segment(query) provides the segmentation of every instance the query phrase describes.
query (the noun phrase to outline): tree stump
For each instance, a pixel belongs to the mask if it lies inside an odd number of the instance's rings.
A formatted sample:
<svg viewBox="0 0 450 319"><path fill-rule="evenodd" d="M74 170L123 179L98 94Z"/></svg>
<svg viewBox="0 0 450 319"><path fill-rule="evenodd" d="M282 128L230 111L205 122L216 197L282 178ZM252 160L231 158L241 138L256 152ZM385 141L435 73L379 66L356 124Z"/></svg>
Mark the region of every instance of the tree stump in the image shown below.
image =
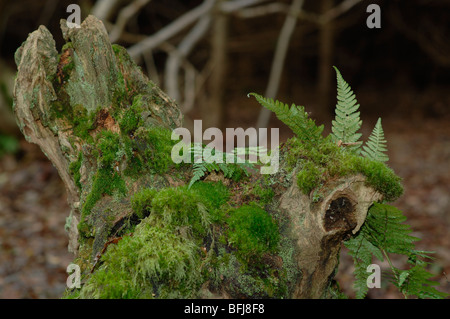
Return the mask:
<svg viewBox="0 0 450 319"><path fill-rule="evenodd" d="M368 209L372 203L383 199L383 194L369 185L362 174L332 178L322 185L320 200L311 192L307 194L300 190L296 181L296 169L288 169L284 159L289 147L280 147L281 160L279 173L269 176L255 174L235 181L213 172L189 189L187 185L192 175L192 166L188 164L173 164L170 156L172 147L171 130L182 125L182 115L177 105L147 78L130 58L124 48L111 44L102 22L90 15L79 28L68 29L63 19L60 26L66 43L59 54L51 33L43 26L33 32L17 51L15 57L18 69L14 92L14 110L21 131L29 142L38 144L57 169L65 185L71 210L66 227L69 238L69 247L82 271L82 289L66 290L67 297L101 298L328 298L333 296L333 278L337 269L342 241L356 233L364 222Z"/></svg>

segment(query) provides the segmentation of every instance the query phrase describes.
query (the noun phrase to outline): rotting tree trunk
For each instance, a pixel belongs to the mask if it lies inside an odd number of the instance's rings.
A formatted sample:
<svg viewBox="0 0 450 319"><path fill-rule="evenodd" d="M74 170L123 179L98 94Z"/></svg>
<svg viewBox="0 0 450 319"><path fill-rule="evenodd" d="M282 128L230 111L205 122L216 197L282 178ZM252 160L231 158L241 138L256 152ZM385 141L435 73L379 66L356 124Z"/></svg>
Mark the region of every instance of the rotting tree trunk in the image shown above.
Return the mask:
<svg viewBox="0 0 450 319"><path fill-rule="evenodd" d="M164 189L182 187L192 175L191 166L183 165L174 167L164 162L159 143L164 136L152 133L154 128L173 129L182 125L182 116L176 104L142 74L123 48L111 45L102 22L90 15L78 29L68 29L63 19L61 25L66 44L59 55L50 32L43 26L31 34L15 55L18 71L14 92L14 109L21 131L29 142L38 144L57 169L65 185L71 210L66 227L69 235L69 250L75 254L75 261L82 269L84 286L80 296L104 297L98 290L105 291L105 267L96 264L109 245L140 240L149 244L153 238L142 237L144 227L159 240L154 249L142 250L141 242L136 242L143 256L123 256L122 267L129 260L138 260L139 264L131 264L129 269L115 275L114 280L138 272L121 286L114 281L115 289L124 289L128 293L120 292L121 297L248 297L319 298L329 297L329 290L338 264L341 241L356 231L363 225L369 206L374 202L383 196L365 184L365 177L359 175L331 180L321 188L322 200L303 194L298 188L294 174L284 171L283 152L289 151L282 147L280 170L268 178L256 175L238 182L226 179L222 174L210 174L204 181L222 181L232 195L227 200L238 206L262 199L263 188L271 188L274 196L264 204L264 208L277 222L280 238L278 251L267 251L256 257L235 258L239 250L228 235L232 227L223 222L206 218L208 224L202 224L206 229L200 242L193 240L194 226L182 224L174 228L158 220L159 213L153 205L149 217L143 216L132 207L132 197L141 190L152 188L164 194ZM148 265L154 262L152 252L165 242L164 235L171 244L169 248L183 254L190 248L194 254L186 259L171 256L176 262L158 263L171 268L154 271ZM199 203L189 206L190 197L181 192L175 193L184 203L159 202L160 209L177 214L185 207L192 207L187 220L203 207ZM118 242L130 230L137 230L129 239ZM184 263L181 269L189 275L176 272L177 263ZM269 180L257 193L255 184ZM170 233L157 232L160 226ZM114 262L111 256L102 262ZM171 294L170 289L178 290L179 294ZM159 255L156 263L167 257ZM94 277L103 270L104 277ZM257 266L244 263L252 260Z"/></svg>

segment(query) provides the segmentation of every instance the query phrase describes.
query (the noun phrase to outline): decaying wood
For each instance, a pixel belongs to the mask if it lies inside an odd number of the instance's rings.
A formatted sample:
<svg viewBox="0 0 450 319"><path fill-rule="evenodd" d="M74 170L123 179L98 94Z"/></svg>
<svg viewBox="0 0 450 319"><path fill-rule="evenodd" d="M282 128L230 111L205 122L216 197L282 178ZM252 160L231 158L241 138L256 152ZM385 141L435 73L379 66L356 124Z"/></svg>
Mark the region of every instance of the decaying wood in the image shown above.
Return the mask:
<svg viewBox="0 0 450 319"><path fill-rule="evenodd" d="M104 195L95 205L87 221L88 225L95 230L88 239L81 242L78 227L81 216L81 208L92 188L92 180L98 166L92 147L82 138L76 135L68 122L60 118L49 116L56 101L81 106L90 112L96 112L96 128L88 133L94 138L101 130L120 132L120 128L111 114L115 91L118 87L119 75L123 76L131 93L142 95L144 101L142 115L146 127L159 126L173 128L182 126L182 117L178 106L144 76L138 67L128 57L116 58L102 22L91 15L82 23L81 28L67 29L64 19L61 24L64 38L71 43L71 55L74 65L67 83L64 76L55 81L64 58L59 57L52 35L44 26L32 33L16 53L18 69L14 92L14 110L20 129L29 142L38 144L57 169L66 188L71 211L68 227L70 242L69 248L85 265L85 270L90 271L98 254L102 252L111 240L107 234L113 229L118 229L126 216L130 216L130 197L140 189L160 184L166 187L180 184L182 180L173 181L171 176L142 175L131 184L125 198L113 201L112 196ZM276 196L270 210L276 210L286 218L288 227L282 230L282 236L289 238L295 251L295 262L301 274L293 286L292 298L319 298L324 296L337 267L341 242L348 236L357 232L365 220L368 208L373 202L381 199L381 195L366 185L364 177L359 175L329 181L322 189L323 199L317 202L300 191L294 178L288 180L281 169L277 177L281 182L273 185ZM77 187L74 178L70 173L69 164L75 161L81 152L84 158L80 171L80 182L83 186L82 191ZM199 296L236 297L229 291L207 293L208 288ZM125 163L117 162L115 167L119 175ZM284 266L282 261L275 259L271 262Z"/></svg>

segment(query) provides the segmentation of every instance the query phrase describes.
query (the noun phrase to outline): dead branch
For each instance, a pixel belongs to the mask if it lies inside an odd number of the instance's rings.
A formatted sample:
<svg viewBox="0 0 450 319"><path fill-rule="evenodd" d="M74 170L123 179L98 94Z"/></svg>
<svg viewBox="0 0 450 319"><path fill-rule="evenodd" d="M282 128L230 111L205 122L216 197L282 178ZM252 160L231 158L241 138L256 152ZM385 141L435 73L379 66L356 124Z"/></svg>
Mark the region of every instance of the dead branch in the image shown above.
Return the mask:
<svg viewBox="0 0 450 319"><path fill-rule="evenodd" d="M148 4L151 0L135 0L127 6L121 10L114 26L110 32L109 36L111 42L115 42L119 39L129 20L139 12L144 6Z"/></svg>
<svg viewBox="0 0 450 319"><path fill-rule="evenodd" d="M176 20L154 34L148 37L144 40L130 47L128 51L131 57L138 63L140 62L141 56L143 52L149 51L157 47L162 43L166 41L182 30L193 23L197 20L202 16L209 13L214 6L216 0L205 0L202 4L190 11L186 13Z"/></svg>
<svg viewBox="0 0 450 319"><path fill-rule="evenodd" d="M293 0L293 1L289 10L289 14L286 19L279 36L271 69L269 78L269 82L265 94L265 96L269 98L275 98L278 92L280 80L291 36L295 28L298 14L301 10L304 2L303 0ZM271 115L271 111L267 109L262 109L257 120L257 128L267 127Z"/></svg>

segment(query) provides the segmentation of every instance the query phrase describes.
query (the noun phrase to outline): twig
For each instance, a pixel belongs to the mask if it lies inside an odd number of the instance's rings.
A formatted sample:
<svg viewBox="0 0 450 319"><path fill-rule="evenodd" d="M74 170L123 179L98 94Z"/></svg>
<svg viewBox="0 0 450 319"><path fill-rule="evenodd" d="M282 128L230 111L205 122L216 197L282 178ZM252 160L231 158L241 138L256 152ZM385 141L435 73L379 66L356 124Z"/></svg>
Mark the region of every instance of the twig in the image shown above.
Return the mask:
<svg viewBox="0 0 450 319"><path fill-rule="evenodd" d="M153 56L153 53L154 52L151 51L144 53L143 56L149 78L158 86L160 85L160 81L159 77L155 63Z"/></svg>
<svg viewBox="0 0 450 319"><path fill-rule="evenodd" d="M208 31L211 21L211 17L207 15L202 17L192 29L179 44L176 50L174 50L170 53L166 64L165 73L165 88L167 93L170 97L176 101L180 100L179 84L178 79L179 71L182 59L185 59L195 45L204 35Z"/></svg>
<svg viewBox="0 0 450 319"><path fill-rule="evenodd" d="M361 0L346 0L324 14L320 16L318 20L319 24L325 24L332 20L336 19L338 17L344 13L348 11L354 6L363 1Z"/></svg>
<svg viewBox="0 0 450 319"><path fill-rule="evenodd" d="M225 13L231 13L235 11L237 11L243 8L247 7L264 2L266 2L269 0L235 0L231 1L222 2L220 6L220 10Z"/></svg>
<svg viewBox="0 0 450 319"><path fill-rule="evenodd" d="M105 21L109 19L112 15L116 7L120 2L122 0L99 0L95 3L94 7L91 10L91 14L95 16L99 19Z"/></svg>
<svg viewBox="0 0 450 319"><path fill-rule="evenodd" d="M119 39L129 20L143 7L152 0L135 0L127 6L121 10L119 14L115 24L111 31L109 36L111 42L115 42Z"/></svg>
<svg viewBox="0 0 450 319"><path fill-rule="evenodd" d="M145 52L153 49L173 36L191 24L204 15L209 13L214 6L216 0L205 0L202 4L188 12L183 15L176 20L154 34L148 37L144 40L132 46L128 50L130 56L138 63L140 62L141 54Z"/></svg>
<svg viewBox="0 0 450 319"><path fill-rule="evenodd" d="M259 6L250 8L246 8L238 11L236 14L239 18L254 18L276 13L286 13L286 15L289 11L289 6L283 3L269 3L271 4L263 5Z"/></svg>
<svg viewBox="0 0 450 319"><path fill-rule="evenodd" d="M298 14L300 12L304 2L303 0L293 0L293 1L289 9L289 15L287 16L279 36L269 78L269 82L265 94L265 96L269 98L275 98L278 92L281 75L291 37L296 25ZM260 128L267 127L271 115L271 111L264 108L260 112L257 122L257 127Z"/></svg>

